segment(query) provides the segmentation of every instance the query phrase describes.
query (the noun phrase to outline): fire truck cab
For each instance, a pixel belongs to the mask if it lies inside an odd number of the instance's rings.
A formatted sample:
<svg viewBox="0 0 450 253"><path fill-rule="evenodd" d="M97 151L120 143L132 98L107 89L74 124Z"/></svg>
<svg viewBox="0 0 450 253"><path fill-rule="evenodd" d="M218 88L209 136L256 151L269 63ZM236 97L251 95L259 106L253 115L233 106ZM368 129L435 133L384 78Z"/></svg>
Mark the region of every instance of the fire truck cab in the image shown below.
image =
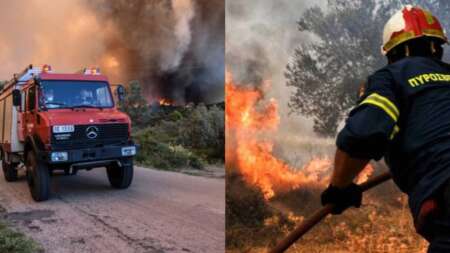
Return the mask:
<svg viewBox="0 0 450 253"><path fill-rule="evenodd" d="M30 65L23 72L14 75L13 79L6 83L0 94L0 147L3 173L7 182L18 180L18 168L25 168L27 181L29 186L32 198L36 201L48 200L50 193L50 175L57 170L62 170L66 174L74 175L79 170L84 169L88 170L99 167L106 167L107 176L112 187L122 189L129 187L133 178L133 157L136 153L136 148L130 136L131 124L129 117L124 113L119 111L116 107L107 77L101 74L98 69L87 69L75 74L63 74L53 73L50 66L34 67ZM124 97L123 86L118 86L117 93L119 100Z"/></svg>

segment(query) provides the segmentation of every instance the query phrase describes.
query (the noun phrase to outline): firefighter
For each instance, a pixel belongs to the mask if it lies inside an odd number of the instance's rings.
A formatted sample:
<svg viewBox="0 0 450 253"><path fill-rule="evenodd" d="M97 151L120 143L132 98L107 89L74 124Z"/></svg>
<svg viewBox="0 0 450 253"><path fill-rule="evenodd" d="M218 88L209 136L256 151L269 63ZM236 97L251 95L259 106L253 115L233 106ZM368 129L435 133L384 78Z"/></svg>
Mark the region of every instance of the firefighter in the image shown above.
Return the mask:
<svg viewBox="0 0 450 253"><path fill-rule="evenodd" d="M44 97L45 103L49 103L54 102L54 94L53 89L50 89L43 94L45 94Z"/></svg>
<svg viewBox="0 0 450 253"><path fill-rule="evenodd" d="M54 93L53 89L50 89L44 92L43 100L45 107L50 108L56 108L60 106L54 101Z"/></svg>
<svg viewBox="0 0 450 253"><path fill-rule="evenodd" d="M333 173L329 187L321 194L322 204L336 204L332 214L339 214L349 207L361 205L362 191L353 181L360 171L372 160L380 160L383 156L393 176L394 181L409 197L409 204L417 232L430 242L428 252L450 252L450 69L450 65L441 61L443 54L443 45L447 42L447 38L437 18L428 11L416 6L408 5L393 15L384 26L382 52L387 58L389 64L369 76L357 106L350 112L345 125L337 137L337 148Z"/></svg>
<svg viewBox="0 0 450 253"><path fill-rule="evenodd" d="M78 98L78 101L77 101L79 105L93 105L94 101L93 97L92 96L92 92L86 89L82 89L80 92L80 96L76 97Z"/></svg>

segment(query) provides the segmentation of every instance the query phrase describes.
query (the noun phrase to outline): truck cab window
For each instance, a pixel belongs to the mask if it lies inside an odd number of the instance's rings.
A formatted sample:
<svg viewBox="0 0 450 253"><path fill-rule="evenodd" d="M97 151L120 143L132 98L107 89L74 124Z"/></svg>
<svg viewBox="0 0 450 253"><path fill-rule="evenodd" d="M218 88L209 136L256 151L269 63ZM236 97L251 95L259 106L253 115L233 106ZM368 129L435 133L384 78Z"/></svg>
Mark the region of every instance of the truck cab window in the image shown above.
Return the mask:
<svg viewBox="0 0 450 253"><path fill-rule="evenodd" d="M114 106L108 83L97 81L60 81L48 80L41 82L40 94L42 98L39 99L39 105L41 108L50 109L75 108L111 108Z"/></svg>
<svg viewBox="0 0 450 253"><path fill-rule="evenodd" d="M27 98L28 102L28 111L33 111L35 108L35 97L36 99L35 92L35 87L33 87L28 89L28 100Z"/></svg>

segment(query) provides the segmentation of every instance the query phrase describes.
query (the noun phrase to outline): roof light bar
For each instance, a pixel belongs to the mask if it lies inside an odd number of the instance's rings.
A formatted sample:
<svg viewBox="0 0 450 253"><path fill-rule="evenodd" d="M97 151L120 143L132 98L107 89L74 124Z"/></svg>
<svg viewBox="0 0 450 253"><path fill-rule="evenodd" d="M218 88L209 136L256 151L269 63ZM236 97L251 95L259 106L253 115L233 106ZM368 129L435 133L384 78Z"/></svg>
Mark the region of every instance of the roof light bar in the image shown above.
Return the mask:
<svg viewBox="0 0 450 253"><path fill-rule="evenodd" d="M100 69L99 67L93 67L89 68L85 68L83 72L86 75L99 75L101 74Z"/></svg>
<svg viewBox="0 0 450 253"><path fill-rule="evenodd" d="M46 64L42 67L42 71L43 73L48 72L52 72L52 69L50 65Z"/></svg>

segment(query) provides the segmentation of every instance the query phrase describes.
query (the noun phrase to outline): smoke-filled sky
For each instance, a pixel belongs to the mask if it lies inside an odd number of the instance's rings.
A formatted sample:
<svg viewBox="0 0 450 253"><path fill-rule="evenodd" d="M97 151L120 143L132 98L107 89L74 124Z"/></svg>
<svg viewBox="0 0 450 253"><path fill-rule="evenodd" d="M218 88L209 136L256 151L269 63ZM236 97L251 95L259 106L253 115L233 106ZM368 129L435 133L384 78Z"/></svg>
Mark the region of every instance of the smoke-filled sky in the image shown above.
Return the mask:
<svg viewBox="0 0 450 253"><path fill-rule="evenodd" d="M303 118L292 115L288 116L287 102L291 91L286 87L284 75L285 68L296 47L300 44L314 40L310 34L298 32L297 22L305 10L315 4L325 7L326 0L309 1L305 0L280 0L276 1L268 0L226 0L226 64L236 81L242 83L257 83L262 79L271 80L273 86L269 96L275 97L279 102L282 122L280 132L293 132L301 131L312 135L311 122Z"/></svg>
<svg viewBox="0 0 450 253"><path fill-rule="evenodd" d="M132 80L138 80L143 84L145 93L149 101L163 97L179 103L190 102L214 102L223 101L224 60L224 17L225 9L223 0L91 0L50 1L44 0L0 1L0 61L3 65L0 69L0 79L10 79L12 74L21 70L31 63L39 65L50 63L56 72L74 72L86 66L100 66L103 72L108 75L112 83L126 83Z"/></svg>

